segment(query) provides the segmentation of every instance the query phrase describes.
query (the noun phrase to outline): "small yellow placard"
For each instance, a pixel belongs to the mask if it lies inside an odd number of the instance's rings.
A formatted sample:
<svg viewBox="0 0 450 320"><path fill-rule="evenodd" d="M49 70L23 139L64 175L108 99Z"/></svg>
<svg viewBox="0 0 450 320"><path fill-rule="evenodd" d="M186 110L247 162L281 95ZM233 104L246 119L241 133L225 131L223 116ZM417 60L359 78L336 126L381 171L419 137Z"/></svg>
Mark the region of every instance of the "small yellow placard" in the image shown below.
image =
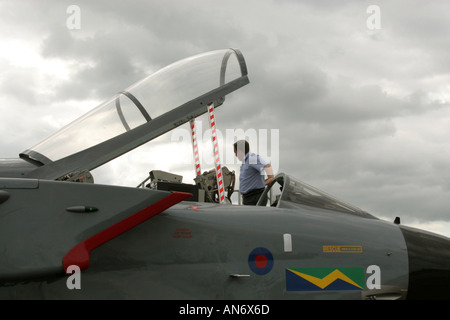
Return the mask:
<svg viewBox="0 0 450 320"><path fill-rule="evenodd" d="M362 246L346 245L324 245L323 248L323 252L326 253L361 253L364 251L363 250Z"/></svg>

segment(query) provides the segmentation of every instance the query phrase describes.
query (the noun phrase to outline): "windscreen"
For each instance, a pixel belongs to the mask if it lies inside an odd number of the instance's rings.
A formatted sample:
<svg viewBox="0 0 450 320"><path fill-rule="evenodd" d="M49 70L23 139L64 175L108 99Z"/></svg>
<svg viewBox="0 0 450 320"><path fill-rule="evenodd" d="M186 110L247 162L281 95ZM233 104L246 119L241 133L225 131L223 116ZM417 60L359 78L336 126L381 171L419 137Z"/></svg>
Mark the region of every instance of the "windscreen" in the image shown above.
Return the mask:
<svg viewBox="0 0 450 320"><path fill-rule="evenodd" d="M239 52L231 49L224 49L205 53L182 60L170 65L147 77L115 95L105 102L40 143L22 153L20 157L31 158L43 164L58 160L98 144L144 124L177 107L246 74L245 64Z"/></svg>
<svg viewBox="0 0 450 320"><path fill-rule="evenodd" d="M282 175L275 178L277 181L281 182L282 186L281 203L280 207L287 207L283 204L291 203L324 209L343 212L366 217L373 218L373 216L357 207L342 201L324 192L305 183L290 176Z"/></svg>

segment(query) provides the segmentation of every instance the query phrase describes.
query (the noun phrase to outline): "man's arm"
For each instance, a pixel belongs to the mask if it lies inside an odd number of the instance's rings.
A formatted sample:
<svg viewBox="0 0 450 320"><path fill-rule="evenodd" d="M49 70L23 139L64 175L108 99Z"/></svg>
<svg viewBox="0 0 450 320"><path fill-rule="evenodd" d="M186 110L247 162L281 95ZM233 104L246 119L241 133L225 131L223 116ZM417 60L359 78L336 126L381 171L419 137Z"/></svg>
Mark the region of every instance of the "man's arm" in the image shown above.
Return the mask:
<svg viewBox="0 0 450 320"><path fill-rule="evenodd" d="M267 164L264 168L265 171L268 177L268 179L264 181L266 185L270 185L272 182L274 177L273 170L271 166L271 164Z"/></svg>

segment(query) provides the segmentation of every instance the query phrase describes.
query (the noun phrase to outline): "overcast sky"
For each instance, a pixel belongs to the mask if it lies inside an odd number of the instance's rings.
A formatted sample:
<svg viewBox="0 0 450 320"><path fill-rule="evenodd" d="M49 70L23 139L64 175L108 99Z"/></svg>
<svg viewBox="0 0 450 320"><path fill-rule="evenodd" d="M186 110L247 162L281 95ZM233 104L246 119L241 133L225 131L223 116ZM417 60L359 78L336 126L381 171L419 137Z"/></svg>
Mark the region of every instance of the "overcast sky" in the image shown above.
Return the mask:
<svg viewBox="0 0 450 320"><path fill-rule="evenodd" d="M266 151L257 144L250 147L269 158L278 172L284 172L364 209L378 217L392 221L398 215L404 224L423 228L450 236L450 25L448 0L363 1L237 0L84 1L0 0L0 143L1 157L12 158L144 76L180 59L203 52L226 48L239 48L247 62L250 84L228 96L225 104L216 110L218 128L223 134L221 155L225 165L238 173L239 167L236 161L230 161L231 143L225 136L226 131L241 129L256 132ZM172 132L94 171L96 183L136 186L153 168L183 174L185 183L193 183L192 152L190 142L179 138ZM206 118L200 118L202 130L199 134L204 140L202 170L214 168L207 156L209 143L205 130L209 127ZM71 4L80 9L78 17L68 8ZM186 125L178 130L189 130Z"/></svg>

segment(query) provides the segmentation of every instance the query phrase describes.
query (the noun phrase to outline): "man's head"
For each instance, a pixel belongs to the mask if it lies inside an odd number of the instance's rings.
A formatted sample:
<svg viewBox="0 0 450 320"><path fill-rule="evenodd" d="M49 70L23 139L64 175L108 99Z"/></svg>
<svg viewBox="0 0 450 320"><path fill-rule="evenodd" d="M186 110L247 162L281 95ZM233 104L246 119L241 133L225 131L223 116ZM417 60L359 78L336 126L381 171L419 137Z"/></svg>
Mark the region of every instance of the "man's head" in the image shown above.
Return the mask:
<svg viewBox="0 0 450 320"><path fill-rule="evenodd" d="M233 144L234 148L234 152L237 158L241 161L249 151L249 143L245 140L239 140Z"/></svg>

